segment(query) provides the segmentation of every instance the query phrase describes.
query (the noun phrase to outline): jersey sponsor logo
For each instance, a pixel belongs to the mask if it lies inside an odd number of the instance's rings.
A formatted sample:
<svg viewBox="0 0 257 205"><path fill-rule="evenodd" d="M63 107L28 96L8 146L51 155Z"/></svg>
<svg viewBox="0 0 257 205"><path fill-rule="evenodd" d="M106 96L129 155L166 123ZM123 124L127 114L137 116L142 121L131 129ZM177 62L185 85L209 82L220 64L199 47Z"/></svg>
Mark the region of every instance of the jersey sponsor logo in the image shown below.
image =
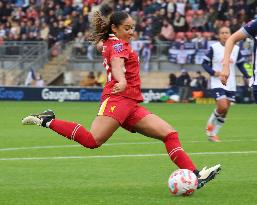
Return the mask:
<svg viewBox="0 0 257 205"><path fill-rule="evenodd" d="M118 43L113 46L113 47L116 52L119 53L123 50L123 46L122 43Z"/></svg>

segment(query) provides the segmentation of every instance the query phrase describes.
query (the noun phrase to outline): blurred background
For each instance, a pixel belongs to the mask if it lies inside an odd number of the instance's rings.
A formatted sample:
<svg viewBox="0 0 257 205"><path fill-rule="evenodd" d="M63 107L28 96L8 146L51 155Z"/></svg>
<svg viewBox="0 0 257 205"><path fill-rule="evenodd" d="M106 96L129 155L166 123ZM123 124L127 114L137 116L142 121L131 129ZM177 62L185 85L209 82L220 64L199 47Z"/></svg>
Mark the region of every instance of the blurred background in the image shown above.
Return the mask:
<svg viewBox="0 0 257 205"><path fill-rule="evenodd" d="M91 15L95 10L99 10L107 17L112 11L126 10L136 21L135 35L131 47L140 55L142 85L145 102L153 101L170 102L184 102L213 103L209 94L209 77L201 66L203 57L210 46L217 41L217 32L220 27L227 26L234 32L250 20L257 17L257 2L253 0L1 0L0 5L0 100L54 100L97 101L101 98L99 94L105 82L106 77L102 64L101 56L88 40ZM238 85L237 98L237 103L252 103L252 93L241 73L237 71L237 81ZM246 61L245 67L248 73L252 75L251 57L252 53L252 42L248 39L239 44ZM179 96L179 87L187 87L188 92L185 97Z"/></svg>

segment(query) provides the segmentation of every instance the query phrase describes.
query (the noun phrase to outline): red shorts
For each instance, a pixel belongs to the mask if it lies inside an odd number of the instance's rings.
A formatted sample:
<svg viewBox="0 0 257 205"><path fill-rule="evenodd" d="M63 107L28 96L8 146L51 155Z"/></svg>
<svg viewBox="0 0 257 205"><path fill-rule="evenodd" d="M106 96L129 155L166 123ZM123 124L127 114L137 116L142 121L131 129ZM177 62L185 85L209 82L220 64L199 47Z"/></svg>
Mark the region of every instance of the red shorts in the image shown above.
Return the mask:
<svg viewBox="0 0 257 205"><path fill-rule="evenodd" d="M133 132L133 128L136 124L138 122L143 118L150 113L147 109L139 105L138 102L132 99L126 98L122 96L110 96L108 97L103 99L102 101L97 115L100 116L107 116L111 117L119 122L122 127L131 132Z"/></svg>

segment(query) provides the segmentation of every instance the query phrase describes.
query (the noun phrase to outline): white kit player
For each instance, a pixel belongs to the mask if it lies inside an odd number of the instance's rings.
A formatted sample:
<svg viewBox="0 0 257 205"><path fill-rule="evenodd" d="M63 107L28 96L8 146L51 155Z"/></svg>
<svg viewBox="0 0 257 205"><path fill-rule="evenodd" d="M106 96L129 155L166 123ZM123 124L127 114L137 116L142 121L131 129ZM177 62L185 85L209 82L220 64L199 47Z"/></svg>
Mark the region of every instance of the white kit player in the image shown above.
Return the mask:
<svg viewBox="0 0 257 205"><path fill-rule="evenodd" d="M206 132L209 140L215 142L221 141L217 135L221 127L224 125L225 119L231 103L235 101L236 83L236 72L235 67L237 66L242 73L243 73L244 77L249 78L248 74L243 66L245 62L243 57L238 46L234 46L230 56L230 75L227 80L227 84L223 85L219 78L220 74L222 70L223 56L224 58L225 43L231 34L229 27L221 27L218 34L219 38L219 42L215 43L211 46L203 60L202 67L211 75L210 79L212 94L216 101L216 107L209 118L207 123Z"/></svg>
<svg viewBox="0 0 257 205"><path fill-rule="evenodd" d="M249 37L253 40L254 44L253 49L253 76L250 82L250 86L254 87L253 88L253 92L255 100L255 103L257 103L257 53L257 19L251 21L244 26L229 37L226 43L225 48L224 58L223 67L220 77L221 81L225 86L230 75L229 62L229 57L235 44L240 41L245 39Z"/></svg>

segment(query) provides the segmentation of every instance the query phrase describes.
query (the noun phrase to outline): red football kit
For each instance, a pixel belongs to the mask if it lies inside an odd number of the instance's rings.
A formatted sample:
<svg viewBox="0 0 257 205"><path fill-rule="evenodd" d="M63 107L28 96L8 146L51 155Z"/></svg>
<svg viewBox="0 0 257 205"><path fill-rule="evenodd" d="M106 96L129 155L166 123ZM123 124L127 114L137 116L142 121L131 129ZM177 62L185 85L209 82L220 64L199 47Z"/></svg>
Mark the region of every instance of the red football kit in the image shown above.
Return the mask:
<svg viewBox="0 0 257 205"><path fill-rule="evenodd" d="M107 82L104 88L103 93L103 97L106 95L110 95L112 91L114 84L118 82L113 78L112 73L111 60L115 57L125 58L124 59L125 63L125 77L127 81L127 86L124 92L119 93L119 95L142 102L143 98L141 92L140 68L140 67L138 55L134 52L129 44L129 43L119 39L113 35L111 35L109 39L104 42L103 47L102 55L104 60L103 64L105 68L107 71Z"/></svg>
<svg viewBox="0 0 257 205"><path fill-rule="evenodd" d="M103 47L102 54L104 60L103 63L104 66L107 71L107 83L106 83L102 94L101 105L99 109L98 115L110 116L118 121L121 125L121 126L130 131L132 131L135 124L144 117L151 113L143 107L138 104L138 103L143 101L143 97L141 93L140 66L138 55L133 51L130 45L126 42L117 38L115 35L111 34L109 38L103 43ZM118 81L115 80L112 75L112 71L111 62L114 57L124 58L125 68L124 72L127 83L126 89L122 92L116 94L112 94L113 87Z"/></svg>
<svg viewBox="0 0 257 205"><path fill-rule="evenodd" d="M140 70L138 56L131 48L129 44L123 41L118 39L113 35L111 35L108 40L104 41L102 54L104 59L104 65L107 71L107 81L102 95L101 104L98 113L99 116L103 115L111 117L119 122L122 127L132 132L136 131L134 126L150 112L146 109L138 104L143 101L140 86ZM94 149L102 145L97 143L92 133L87 130L80 124L56 119L53 119L49 127L56 132L63 136L75 141L88 148ZM188 169L194 171L197 169L191 160L183 150L179 141L177 132L174 131L170 133L163 139L168 153L172 161L181 169ZM116 56L125 59L125 77L127 81L127 86L124 92L112 94L112 88L117 81L112 77L111 59Z"/></svg>

